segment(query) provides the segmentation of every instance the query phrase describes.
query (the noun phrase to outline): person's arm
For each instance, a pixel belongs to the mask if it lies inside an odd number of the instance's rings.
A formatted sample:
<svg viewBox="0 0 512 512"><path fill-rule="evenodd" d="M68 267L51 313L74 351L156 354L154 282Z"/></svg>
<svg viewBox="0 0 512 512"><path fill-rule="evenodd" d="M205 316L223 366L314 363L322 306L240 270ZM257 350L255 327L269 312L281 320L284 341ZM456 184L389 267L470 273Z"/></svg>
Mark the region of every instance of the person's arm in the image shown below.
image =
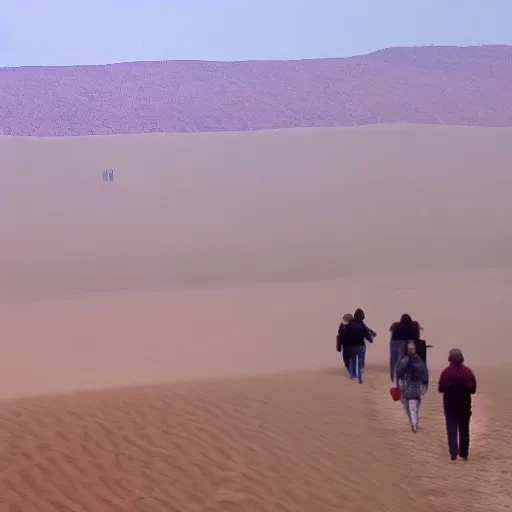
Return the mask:
<svg viewBox="0 0 512 512"><path fill-rule="evenodd" d="M438 384L438 390L440 393L444 393L451 385L452 383L450 378L449 377L447 370L446 369L441 373L440 378Z"/></svg>
<svg viewBox="0 0 512 512"><path fill-rule="evenodd" d="M339 327L338 332L336 339L336 348L337 352L341 352L342 351L343 343L343 336L345 327L343 323L341 323Z"/></svg>
<svg viewBox="0 0 512 512"><path fill-rule="evenodd" d="M376 337L376 333L367 327L365 323L363 322L364 327L365 331L364 338L365 340L371 343L373 343L373 339L375 335Z"/></svg>
<svg viewBox="0 0 512 512"><path fill-rule="evenodd" d="M468 368L469 375L470 377L470 381L469 390L470 394L475 394L477 389L477 382L474 373Z"/></svg>
<svg viewBox="0 0 512 512"><path fill-rule="evenodd" d="M424 384L426 388L428 388L429 382L429 374L428 369L423 361L422 362L423 367L422 378L422 384Z"/></svg>
<svg viewBox="0 0 512 512"><path fill-rule="evenodd" d="M402 380L405 376L409 360L408 358L404 357L398 363L396 369L396 376L397 380Z"/></svg>

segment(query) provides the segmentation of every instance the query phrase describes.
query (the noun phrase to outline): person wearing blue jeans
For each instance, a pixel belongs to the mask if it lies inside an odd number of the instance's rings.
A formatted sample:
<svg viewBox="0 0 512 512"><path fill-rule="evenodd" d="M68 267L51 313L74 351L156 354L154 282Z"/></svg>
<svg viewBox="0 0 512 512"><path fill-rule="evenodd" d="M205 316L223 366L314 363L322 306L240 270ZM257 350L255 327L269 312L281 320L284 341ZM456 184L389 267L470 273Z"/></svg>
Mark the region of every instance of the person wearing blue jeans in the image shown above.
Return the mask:
<svg viewBox="0 0 512 512"><path fill-rule="evenodd" d="M377 337L377 333L371 329L367 327L364 323L365 318L365 314L363 310L359 308L355 312L353 318L357 318L364 326L368 331L370 335L371 339L371 340L367 339L367 341L373 342L373 338ZM361 357L361 362L362 368L364 371L365 366L366 344L365 342L365 350L362 352Z"/></svg>
<svg viewBox="0 0 512 512"><path fill-rule="evenodd" d="M372 333L364 323L364 312L358 308L354 314L353 318L345 327L343 331L344 350L348 350L349 362L349 374L351 379L357 379L361 384L363 381L363 372L366 348L365 341L373 342L373 337Z"/></svg>
<svg viewBox="0 0 512 512"><path fill-rule="evenodd" d="M351 347L350 352L349 367L349 371L351 378L356 379L361 383L363 382L364 358L366 350L366 346L364 345L357 346Z"/></svg>
<svg viewBox="0 0 512 512"><path fill-rule="evenodd" d="M401 340L390 339L390 360L389 358L390 365L390 373L391 381L394 382L396 381L396 370L398 362L403 358L405 354L405 350L406 342Z"/></svg>

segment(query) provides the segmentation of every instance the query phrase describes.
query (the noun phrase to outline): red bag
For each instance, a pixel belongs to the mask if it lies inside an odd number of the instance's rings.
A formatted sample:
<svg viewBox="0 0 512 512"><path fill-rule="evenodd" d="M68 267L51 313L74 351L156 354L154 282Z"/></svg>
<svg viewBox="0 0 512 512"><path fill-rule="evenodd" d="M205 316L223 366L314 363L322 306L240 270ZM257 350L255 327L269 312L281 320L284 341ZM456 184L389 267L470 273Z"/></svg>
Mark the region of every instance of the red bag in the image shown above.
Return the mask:
<svg viewBox="0 0 512 512"><path fill-rule="evenodd" d="M394 401L399 401L401 397L400 388L398 387L391 387L389 391L389 392L391 396Z"/></svg>

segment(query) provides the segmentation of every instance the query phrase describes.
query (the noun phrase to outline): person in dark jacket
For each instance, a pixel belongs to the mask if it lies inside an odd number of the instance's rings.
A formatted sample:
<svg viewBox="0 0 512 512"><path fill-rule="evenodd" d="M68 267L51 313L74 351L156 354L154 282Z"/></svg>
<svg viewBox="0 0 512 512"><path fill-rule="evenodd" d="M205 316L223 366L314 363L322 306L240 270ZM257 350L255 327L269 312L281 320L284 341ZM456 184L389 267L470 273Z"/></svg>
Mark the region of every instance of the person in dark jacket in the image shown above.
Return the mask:
<svg viewBox="0 0 512 512"><path fill-rule="evenodd" d="M470 420L472 412L472 395L476 393L477 385L475 376L471 369L464 365L464 358L462 352L458 349L452 349L449 353L449 366L443 370L440 376L438 387L439 392L443 394L443 405L446 422L448 444L451 460L456 460L457 456L467 461L469 455L470 433Z"/></svg>
<svg viewBox="0 0 512 512"><path fill-rule="evenodd" d="M343 331L343 351L348 350L349 364L349 373L351 379L357 379L361 384L363 381L364 356L366 348L365 341L373 342L373 337L371 330L364 324L364 312L359 309L355 312L354 317L345 327Z"/></svg>
<svg viewBox="0 0 512 512"><path fill-rule="evenodd" d="M353 314L345 314L343 317L342 322L339 327L337 337L337 351L342 353L343 362L345 367L350 374L349 362L350 354L350 349L345 350L343 346L343 336L344 330L346 326L349 322L353 320Z"/></svg>
<svg viewBox="0 0 512 512"><path fill-rule="evenodd" d="M401 317L399 322L394 322L390 328L390 374L391 380L394 384L396 381L396 367L398 362L405 356L407 343L410 341L418 341L420 338L420 328L418 322L414 322L409 314L403 314Z"/></svg>
<svg viewBox="0 0 512 512"><path fill-rule="evenodd" d="M364 323L365 318L365 314L363 310L361 308L357 308L353 316L353 318L355 318L362 322L368 330L372 337L372 339L376 337L377 333L371 329L367 327ZM366 348L362 355L362 369L364 370L365 366L365 362Z"/></svg>

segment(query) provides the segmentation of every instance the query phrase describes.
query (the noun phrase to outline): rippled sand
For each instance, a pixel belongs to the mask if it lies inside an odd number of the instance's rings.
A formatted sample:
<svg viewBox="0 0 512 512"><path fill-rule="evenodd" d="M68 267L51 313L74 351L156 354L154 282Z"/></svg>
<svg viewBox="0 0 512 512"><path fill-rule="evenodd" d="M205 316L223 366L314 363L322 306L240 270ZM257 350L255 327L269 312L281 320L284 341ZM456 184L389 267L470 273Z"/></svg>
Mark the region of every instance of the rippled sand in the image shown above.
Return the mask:
<svg viewBox="0 0 512 512"><path fill-rule="evenodd" d="M7 402L0 408L1 470L0 510L19 512L116 510L145 511L335 511L421 511L482 510L507 511L512 497L509 482L512 394L503 387L509 367L500 375L480 373L484 391L476 400L471 461L452 463L448 458L439 399L433 390L423 405L420 433L413 435L399 406L387 394L387 377L378 366L369 368L365 385L349 382L342 373L333 370L233 380L122 389ZM496 390L504 402L501 413L491 396Z"/></svg>

